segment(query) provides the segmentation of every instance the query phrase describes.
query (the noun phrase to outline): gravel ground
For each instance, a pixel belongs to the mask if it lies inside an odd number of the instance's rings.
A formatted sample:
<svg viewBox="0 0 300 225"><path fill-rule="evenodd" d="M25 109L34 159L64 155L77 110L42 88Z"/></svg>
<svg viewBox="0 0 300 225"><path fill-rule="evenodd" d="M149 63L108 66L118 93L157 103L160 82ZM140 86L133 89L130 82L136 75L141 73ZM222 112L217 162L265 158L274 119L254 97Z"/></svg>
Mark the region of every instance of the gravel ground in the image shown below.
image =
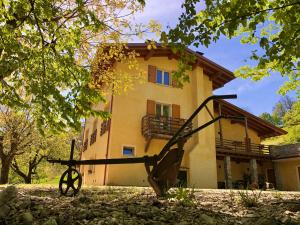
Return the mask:
<svg viewBox="0 0 300 225"><path fill-rule="evenodd" d="M64 197L60 196L56 187L52 186L48 186L31 185L29 186L18 186L0 187L0 224L5 225L26 224L42 225L111 224L176 224L180 225L195 224L221 225L224 224L257 224L264 225L287 224L300 224L300 192L256 191L253 193L252 191L244 192L245 198L249 200L256 198L257 205L252 207L246 207L239 191L220 190L186 189L173 189L167 198L157 198L151 188L124 187L87 187L83 188L78 196L74 197Z"/></svg>

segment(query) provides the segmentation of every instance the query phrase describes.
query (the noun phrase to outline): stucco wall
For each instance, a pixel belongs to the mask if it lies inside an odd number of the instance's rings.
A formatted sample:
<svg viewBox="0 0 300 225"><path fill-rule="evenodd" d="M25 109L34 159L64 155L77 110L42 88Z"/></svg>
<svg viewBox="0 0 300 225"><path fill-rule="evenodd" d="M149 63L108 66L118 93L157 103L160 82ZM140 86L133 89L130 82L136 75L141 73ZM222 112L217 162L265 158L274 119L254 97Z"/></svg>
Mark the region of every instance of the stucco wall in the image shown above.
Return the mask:
<svg viewBox="0 0 300 225"><path fill-rule="evenodd" d="M232 122L228 119L222 119L221 123L223 136L224 139L232 140L237 141L244 141L246 136L245 132L245 128L244 124L236 123L230 123ZM251 138L251 143L261 144L261 140L257 133L257 132L250 128L248 128L248 133L250 140ZM215 133L217 138L219 138L220 137L218 133L220 129L219 124L220 123L215 123ZM215 113L216 116L219 114Z"/></svg>
<svg viewBox="0 0 300 225"><path fill-rule="evenodd" d="M282 190L293 191L300 191L300 185L299 178L298 167L300 167L300 157L296 158L279 160L275 161L275 162L277 169L277 174L280 178L281 188Z"/></svg>
<svg viewBox="0 0 300 225"><path fill-rule="evenodd" d="M191 150L189 155L190 177L190 186L205 188L216 188L217 186L216 156L215 145L215 129L213 125L212 125L195 134L195 139L196 145ZM191 82L193 86L192 89L194 98L193 105L196 109L200 103L206 98L212 94L212 83L207 76L203 74L202 68L197 67L193 72ZM198 127L211 119L209 114L204 110L198 114L198 116L194 122ZM210 102L208 106L209 110L213 113L213 102Z"/></svg>
<svg viewBox="0 0 300 225"><path fill-rule="evenodd" d="M245 161L239 162L232 160L231 162L232 180L234 181L239 180L243 180L243 175L246 174L250 174L250 163ZM257 169L258 175L264 175L267 181L267 169L271 169L273 168L272 163L271 161L263 161L257 163ZM224 182L225 181L224 170L224 161L222 160L217 160L217 161L218 181Z"/></svg>
<svg viewBox="0 0 300 225"><path fill-rule="evenodd" d="M97 123L95 123L95 118L91 117L85 121L85 126L83 140L86 140L88 137L88 148L82 153L81 160L100 159L104 159L106 156L107 145L108 135L108 131L100 137L101 123L104 122L100 119L97 119ZM105 165L91 165L93 166L85 165L80 166L80 170L83 175L83 184L88 185L104 185L104 175ZM90 136L96 127L97 131L96 142L90 145ZM103 110L105 108L109 107L110 96L107 96L108 104L95 106L96 107ZM91 173L87 170L92 169ZM86 132L88 129L88 133Z"/></svg>
<svg viewBox="0 0 300 225"><path fill-rule="evenodd" d="M180 105L180 110L181 118L188 118L199 104L207 97L212 94L212 87L211 82L208 77L204 75L201 68L197 68L190 74L191 82L186 84L183 89L164 86L148 82L141 83L136 84L135 88L122 95L114 96L114 100L111 127L111 142L109 150L109 158L116 158L122 157L122 149L123 145L135 147L135 157L145 156L145 154L152 155L160 152L166 141L162 140L153 139L146 154L145 147L146 141L141 132L141 123L142 117L146 115L146 107L147 99L162 103L173 104ZM216 188L215 144L214 139L215 138L214 127L212 126L189 140L185 147L186 152L183 160L182 167L189 170L188 177L189 185L192 186L206 188ZM129 185L148 186L145 169L143 164L129 165L109 165L107 173L107 184L114 185ZM177 64L176 60L170 60L165 57L154 57L146 61L139 59L141 68L147 71L148 64L158 66L156 67L170 71L177 69ZM193 122L204 122L210 117L206 112L202 112L201 117ZM127 70L127 66L118 64L116 68L120 70ZM209 107L212 109L212 103Z"/></svg>

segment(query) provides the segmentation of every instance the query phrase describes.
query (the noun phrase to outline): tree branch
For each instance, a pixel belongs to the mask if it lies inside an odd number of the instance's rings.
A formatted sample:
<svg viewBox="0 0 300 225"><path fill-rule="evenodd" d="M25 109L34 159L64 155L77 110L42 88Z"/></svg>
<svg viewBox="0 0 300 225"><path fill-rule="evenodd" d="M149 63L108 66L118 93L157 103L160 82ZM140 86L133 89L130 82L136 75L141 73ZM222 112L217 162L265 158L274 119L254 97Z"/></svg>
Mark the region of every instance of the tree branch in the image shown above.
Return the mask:
<svg viewBox="0 0 300 225"><path fill-rule="evenodd" d="M24 172L23 173L19 167L17 162L16 159L14 159L11 165L11 167L14 171L15 172L25 180L27 177L27 176Z"/></svg>

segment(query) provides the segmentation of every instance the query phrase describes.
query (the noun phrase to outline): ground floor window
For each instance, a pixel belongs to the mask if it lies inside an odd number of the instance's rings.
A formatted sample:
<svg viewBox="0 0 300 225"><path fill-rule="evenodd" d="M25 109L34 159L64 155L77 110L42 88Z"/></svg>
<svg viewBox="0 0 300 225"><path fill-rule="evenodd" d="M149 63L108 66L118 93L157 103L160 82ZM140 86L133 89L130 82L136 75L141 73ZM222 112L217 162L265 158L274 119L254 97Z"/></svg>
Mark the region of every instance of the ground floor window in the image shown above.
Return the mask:
<svg viewBox="0 0 300 225"><path fill-rule="evenodd" d="M122 152L123 156L134 156L134 147L124 146L123 147Z"/></svg>

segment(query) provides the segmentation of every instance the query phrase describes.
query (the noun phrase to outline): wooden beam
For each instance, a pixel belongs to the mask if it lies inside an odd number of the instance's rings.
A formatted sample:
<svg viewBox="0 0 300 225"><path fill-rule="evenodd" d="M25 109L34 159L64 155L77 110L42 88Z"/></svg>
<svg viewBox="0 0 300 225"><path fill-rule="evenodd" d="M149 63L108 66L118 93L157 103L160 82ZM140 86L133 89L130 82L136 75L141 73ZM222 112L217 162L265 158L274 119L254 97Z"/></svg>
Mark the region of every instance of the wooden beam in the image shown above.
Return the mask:
<svg viewBox="0 0 300 225"><path fill-rule="evenodd" d="M144 56L144 60L146 61L149 60L154 54L156 52L152 49Z"/></svg>

